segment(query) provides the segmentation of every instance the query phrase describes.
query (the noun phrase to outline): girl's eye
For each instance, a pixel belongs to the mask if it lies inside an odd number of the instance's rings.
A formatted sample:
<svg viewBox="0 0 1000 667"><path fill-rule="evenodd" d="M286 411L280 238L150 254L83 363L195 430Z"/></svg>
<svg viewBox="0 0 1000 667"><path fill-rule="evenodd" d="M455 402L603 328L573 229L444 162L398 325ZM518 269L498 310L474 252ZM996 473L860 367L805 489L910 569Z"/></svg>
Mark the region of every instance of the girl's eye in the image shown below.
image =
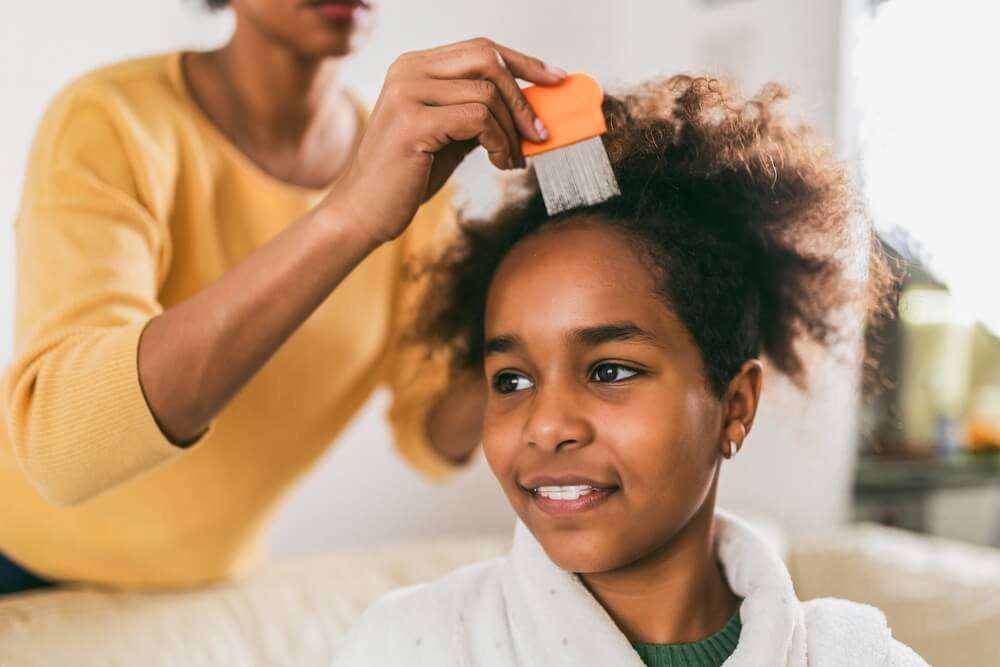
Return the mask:
<svg viewBox="0 0 1000 667"><path fill-rule="evenodd" d="M499 393L503 394L512 393L525 390L534 386L532 381L526 376L520 373L508 372L501 372L495 376L493 383L494 389Z"/></svg>
<svg viewBox="0 0 1000 667"><path fill-rule="evenodd" d="M639 371L620 364L612 363L603 363L595 367L591 374L591 380L595 382L604 383L614 383L626 380L639 374Z"/></svg>

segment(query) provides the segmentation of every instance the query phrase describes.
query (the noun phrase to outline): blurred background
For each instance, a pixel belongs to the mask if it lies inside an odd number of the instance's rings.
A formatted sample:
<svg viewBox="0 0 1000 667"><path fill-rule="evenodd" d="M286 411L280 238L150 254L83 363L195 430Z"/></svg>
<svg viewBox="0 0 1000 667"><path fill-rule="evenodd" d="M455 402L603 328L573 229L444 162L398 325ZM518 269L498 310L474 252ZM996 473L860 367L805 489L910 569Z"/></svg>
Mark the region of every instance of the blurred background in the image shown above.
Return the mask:
<svg viewBox="0 0 1000 667"><path fill-rule="evenodd" d="M740 457L724 466L720 500L724 506L768 517L794 535L828 530L856 520L868 520L984 544L1000 544L1000 301L995 274L1000 206L996 193L1000 147L996 125L998 44L993 34L1000 12L989 0L632 0L616 3L522 0L495 2L382 0L377 28L369 44L346 64L345 77L364 100L374 103L387 67L400 52L483 35L569 69L590 72L612 89L649 77L702 70L737 80L748 93L770 79L789 85L795 93L794 111L828 137L854 174L902 281L897 318L876 332L857 332L842 352L856 363L840 364L833 355L813 360L813 390L805 393L770 377L758 425ZM13 304L12 224L17 211L24 164L35 126L49 100L60 88L85 71L123 58L168 50L209 48L224 43L232 26L228 13L209 13L193 0L93 0L83 3L12 3L0 28L0 148L0 366L10 359ZM384 417L388 397L379 393L318 468L294 492L272 528L270 543L275 557L314 554L333 547L457 535L505 533L512 524L512 515L482 460L441 488L425 482L405 468L391 449ZM461 170L462 200L471 209L484 210L495 204L498 190L485 160L476 155ZM879 358L885 372L881 394L862 400L857 363L866 352Z"/></svg>

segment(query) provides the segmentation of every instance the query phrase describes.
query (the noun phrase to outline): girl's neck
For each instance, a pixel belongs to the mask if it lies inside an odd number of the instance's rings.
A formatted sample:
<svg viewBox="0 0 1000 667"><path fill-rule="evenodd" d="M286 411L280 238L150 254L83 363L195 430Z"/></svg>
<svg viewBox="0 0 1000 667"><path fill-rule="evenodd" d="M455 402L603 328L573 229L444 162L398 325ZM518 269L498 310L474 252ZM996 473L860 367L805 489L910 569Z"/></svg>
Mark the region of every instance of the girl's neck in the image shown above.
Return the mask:
<svg viewBox="0 0 1000 667"><path fill-rule="evenodd" d="M581 575L581 579L631 642L663 644L688 643L704 639L723 627L738 607L739 599L730 589L715 558L713 546L714 520L714 498L710 497L699 511L673 540L657 551L630 565L610 572Z"/></svg>

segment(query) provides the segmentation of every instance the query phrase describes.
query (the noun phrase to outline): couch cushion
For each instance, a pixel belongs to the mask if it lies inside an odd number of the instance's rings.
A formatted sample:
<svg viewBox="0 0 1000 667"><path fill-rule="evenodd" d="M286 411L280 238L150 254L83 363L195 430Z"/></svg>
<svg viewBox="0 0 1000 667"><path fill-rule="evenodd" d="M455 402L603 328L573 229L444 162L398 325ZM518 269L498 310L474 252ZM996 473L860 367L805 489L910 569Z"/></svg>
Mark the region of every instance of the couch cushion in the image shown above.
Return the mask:
<svg viewBox="0 0 1000 667"><path fill-rule="evenodd" d="M334 650L356 616L375 598L391 589L437 578L459 566L505 554L509 550L510 538L441 540L430 543L351 550L315 560L270 563L245 580L197 591L161 593L128 593L81 589L60 589L0 597L0 666L28 667L62 665L115 667L297 665L331 665Z"/></svg>

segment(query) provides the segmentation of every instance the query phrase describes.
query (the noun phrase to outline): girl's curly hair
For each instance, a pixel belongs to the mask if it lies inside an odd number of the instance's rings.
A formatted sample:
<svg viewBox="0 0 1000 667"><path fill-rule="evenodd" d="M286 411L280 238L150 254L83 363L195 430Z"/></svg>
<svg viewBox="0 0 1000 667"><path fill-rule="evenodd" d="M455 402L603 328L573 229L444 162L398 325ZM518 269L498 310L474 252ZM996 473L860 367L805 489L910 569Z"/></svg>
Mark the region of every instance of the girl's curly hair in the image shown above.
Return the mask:
<svg viewBox="0 0 1000 667"><path fill-rule="evenodd" d="M448 347L454 367L465 370L482 366L485 305L491 280L504 256L518 241L561 220L586 215L622 231L650 261L659 295L674 309L701 351L710 389L720 397L745 360L765 354L775 367L805 387L807 373L798 342L803 338L830 347L844 330L843 307L862 303L869 322L886 313L892 280L879 242L852 195L846 172L807 127L790 123L780 109L787 92L770 83L749 100L741 100L722 81L706 77L678 76L647 83L620 96L607 96L603 106L609 130L603 139L622 194L604 203L548 217L533 177L527 180L526 195L508 204L489 221L462 220L458 240L424 268L427 290L414 336L433 348Z"/></svg>

